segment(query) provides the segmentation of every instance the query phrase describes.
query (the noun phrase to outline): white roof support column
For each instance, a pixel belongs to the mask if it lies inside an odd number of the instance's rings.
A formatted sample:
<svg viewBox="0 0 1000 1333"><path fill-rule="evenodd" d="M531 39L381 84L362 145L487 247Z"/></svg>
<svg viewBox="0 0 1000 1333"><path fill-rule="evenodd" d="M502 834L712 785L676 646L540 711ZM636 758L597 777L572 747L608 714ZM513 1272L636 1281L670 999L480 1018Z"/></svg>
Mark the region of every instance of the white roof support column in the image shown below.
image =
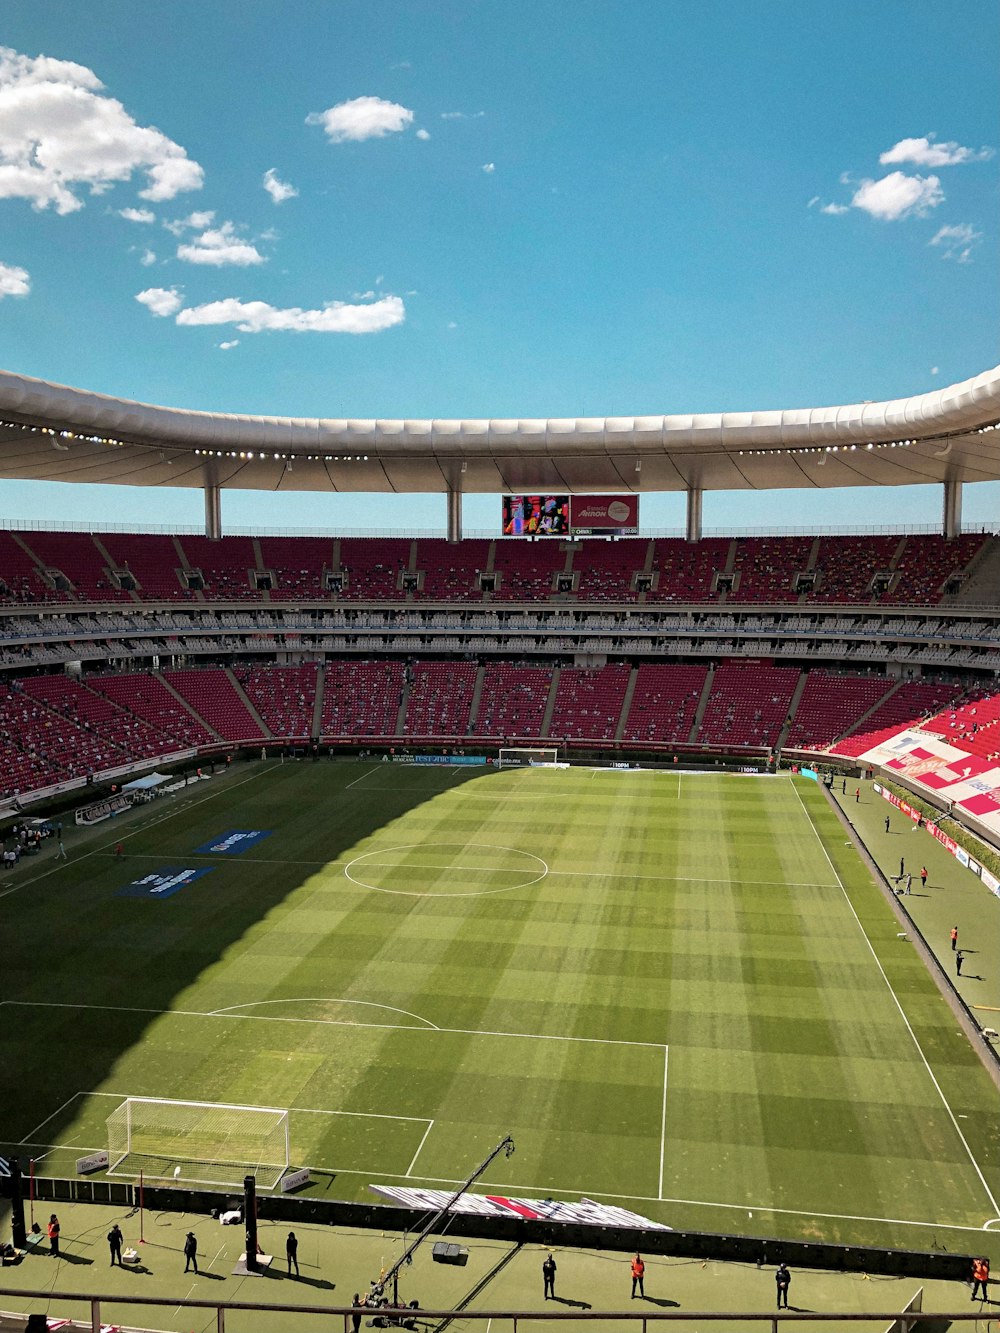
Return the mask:
<svg viewBox="0 0 1000 1333"><path fill-rule="evenodd" d="M447 541L452 544L460 542L462 537L462 491L453 485L449 485L447 493Z"/></svg>
<svg viewBox="0 0 1000 1333"><path fill-rule="evenodd" d="M217 540L222 537L221 506L221 488L218 482L215 467L213 460L207 460L204 466L205 533L210 539Z"/></svg>
<svg viewBox="0 0 1000 1333"><path fill-rule="evenodd" d="M702 510L703 492L701 488L689 487L687 491L686 526L686 539L690 544L700 541L702 534Z"/></svg>
<svg viewBox="0 0 1000 1333"><path fill-rule="evenodd" d="M943 484L943 519L942 528L944 537L950 540L961 534L962 528L962 483L956 480L946 480Z"/></svg>

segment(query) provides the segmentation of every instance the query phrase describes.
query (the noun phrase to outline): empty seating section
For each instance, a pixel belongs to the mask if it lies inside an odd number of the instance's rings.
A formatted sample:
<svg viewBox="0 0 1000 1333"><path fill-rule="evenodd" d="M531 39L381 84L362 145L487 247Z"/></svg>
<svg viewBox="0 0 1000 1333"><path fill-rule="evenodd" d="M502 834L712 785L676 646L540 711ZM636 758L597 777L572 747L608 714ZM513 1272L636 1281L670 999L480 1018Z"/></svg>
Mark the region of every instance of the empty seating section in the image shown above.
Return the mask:
<svg viewBox="0 0 1000 1333"><path fill-rule="evenodd" d="M424 600L453 601L482 601L482 592L478 575L485 572L489 556L489 542L475 539L453 544L440 540L426 539L418 541L417 570L423 573L422 587L416 595Z"/></svg>
<svg viewBox="0 0 1000 1333"><path fill-rule="evenodd" d="M611 741L615 738L631 670L622 663L595 670L564 668L560 673L552 718L548 733L550 738Z"/></svg>
<svg viewBox="0 0 1000 1333"><path fill-rule="evenodd" d="M962 534L949 542L939 535L918 535L908 537L896 567L900 577L890 592L883 596L882 601L897 604L927 605L937 603L945 590L944 586L948 579L963 572L982 547L985 540L983 534Z"/></svg>
<svg viewBox="0 0 1000 1333"><path fill-rule="evenodd" d="M29 768L45 775L51 783L122 765L128 758L116 745L78 722L61 714L25 689L26 680L10 681L0 711L0 734L8 745L30 757ZM20 787L21 783L5 772L3 778Z"/></svg>
<svg viewBox="0 0 1000 1333"><path fill-rule="evenodd" d="M193 600L194 594L188 590L179 575L182 562L173 537L153 534L124 534L102 533L101 538L102 544L112 558L116 570L127 570L136 580L140 597L147 601L167 600L172 601Z"/></svg>
<svg viewBox="0 0 1000 1333"><path fill-rule="evenodd" d="M509 738L536 738L540 736L553 675L553 668L517 666L504 663L491 663L486 665L480 702L473 730L475 735L500 739Z"/></svg>
<svg viewBox="0 0 1000 1333"><path fill-rule="evenodd" d="M327 662L321 724L323 738L353 737L377 739L395 736L404 680L404 663L400 661L382 661L339 659Z"/></svg>
<svg viewBox="0 0 1000 1333"><path fill-rule="evenodd" d="M333 539L297 537L261 537L259 543L264 570L272 574L275 584L271 594L272 600L319 600L326 596L323 573L332 571L333 559Z"/></svg>
<svg viewBox="0 0 1000 1333"><path fill-rule="evenodd" d="M225 741L260 740L263 734L223 669L206 668L164 672L164 678L195 710L204 721Z"/></svg>
<svg viewBox="0 0 1000 1333"><path fill-rule="evenodd" d="M708 669L703 665L667 664L644 664L638 667L636 682L623 736L624 741L658 743L683 743L688 740L704 685Z"/></svg>
<svg viewBox="0 0 1000 1333"><path fill-rule="evenodd" d="M635 578L645 567L649 546L648 540L634 538L611 542L591 540L581 542L574 553L572 569L579 577L575 595L587 602L631 602L636 600Z"/></svg>
<svg viewBox="0 0 1000 1333"><path fill-rule="evenodd" d="M0 601L7 604L19 604L40 601L51 601L62 602L71 600L67 593L58 591L48 586L35 562L12 533L0 532Z"/></svg>
<svg viewBox="0 0 1000 1333"><path fill-rule="evenodd" d="M130 593L120 588L110 574L107 561L95 543L95 538L85 533L34 532L22 535L22 539L45 568L53 574L57 572L67 580L80 600L100 602L132 601Z"/></svg>
<svg viewBox="0 0 1000 1333"><path fill-rule="evenodd" d="M415 661L412 667L404 729L405 735L416 737L448 736L459 737L469 735L470 713L478 670L475 662Z"/></svg>
<svg viewBox="0 0 1000 1333"><path fill-rule="evenodd" d="M318 666L312 662L301 666L249 665L234 668L234 674L264 724L275 737L299 740L311 738L315 704Z"/></svg>
<svg viewBox="0 0 1000 1333"><path fill-rule="evenodd" d="M739 576L732 591L727 594L727 601L735 603L777 603L797 601L799 596L794 587L796 574L805 572L813 544L813 538L784 537L742 538L737 542L734 570Z"/></svg>
<svg viewBox="0 0 1000 1333"><path fill-rule="evenodd" d="M554 576L566 568L566 555L563 542L554 538L530 542L516 539L497 540L494 558L494 570L500 574L499 586L493 595L495 601L546 601L554 587Z"/></svg>
<svg viewBox="0 0 1000 1333"><path fill-rule="evenodd" d="M408 569L412 544L410 539L359 538L345 538L340 540L339 571L347 575L339 595L343 599L368 601L401 600L407 595L401 585L401 574Z"/></svg>
<svg viewBox="0 0 1000 1333"><path fill-rule="evenodd" d="M832 753L847 756L858 756L908 725L920 724L926 718L939 710L960 693L960 687L953 684L918 681L909 681L903 683L868 717L832 748Z"/></svg>
<svg viewBox="0 0 1000 1333"><path fill-rule="evenodd" d="M0 686L0 795L6 798L24 792L54 784L67 775L57 759L57 750L64 745L55 729L61 720L21 690L19 681L7 681Z"/></svg>
<svg viewBox="0 0 1000 1333"><path fill-rule="evenodd" d="M923 724L923 728L936 734L955 747L984 758L994 758L1000 751L1000 693L994 688L974 691Z"/></svg>
<svg viewBox="0 0 1000 1333"><path fill-rule="evenodd" d="M65 674L21 679L24 693L42 702L68 720L88 731L94 738L118 748L118 756L110 762L123 763L162 754L168 750L181 748L177 742L172 742L160 731L134 715L124 711L103 695L95 692Z"/></svg>
<svg viewBox="0 0 1000 1333"><path fill-rule="evenodd" d="M103 695L131 715L147 723L161 733L164 739L164 751L178 749L177 741L184 748L210 744L216 739L209 730L184 707L158 676L150 672L87 677L87 688Z"/></svg>
<svg viewBox="0 0 1000 1333"><path fill-rule="evenodd" d="M792 696L800 673L794 668L776 667L768 663L725 662L716 670L707 704L697 737L700 744L773 747L777 742L781 728L788 714Z"/></svg>
<svg viewBox="0 0 1000 1333"><path fill-rule="evenodd" d="M204 594L207 600L242 600L261 597L251 576L257 565L252 538L236 536L215 540L199 536L185 536L179 539L190 569L201 573L204 581Z"/></svg>
<svg viewBox="0 0 1000 1333"><path fill-rule="evenodd" d="M883 676L860 676L813 669L809 674L785 744L787 748L825 748L852 726L888 692L894 683Z"/></svg>
<svg viewBox="0 0 1000 1333"><path fill-rule="evenodd" d="M898 536L838 536L821 538L815 568L820 577L809 599L818 602L853 603L873 601L872 580L875 573L888 572L901 540Z"/></svg>
<svg viewBox="0 0 1000 1333"><path fill-rule="evenodd" d="M727 539L707 538L694 544L678 539L659 539L654 544L653 571L658 574L657 585L647 597L647 602L679 602L716 600L713 583L715 573L724 571L728 559L731 542Z"/></svg>

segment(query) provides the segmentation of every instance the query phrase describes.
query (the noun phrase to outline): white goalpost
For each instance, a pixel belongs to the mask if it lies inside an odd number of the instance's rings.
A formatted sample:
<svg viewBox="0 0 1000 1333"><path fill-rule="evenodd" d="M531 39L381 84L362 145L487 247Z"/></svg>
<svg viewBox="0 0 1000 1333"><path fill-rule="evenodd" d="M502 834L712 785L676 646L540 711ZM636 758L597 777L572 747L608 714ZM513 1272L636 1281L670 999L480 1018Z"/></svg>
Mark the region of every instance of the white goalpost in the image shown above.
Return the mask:
<svg viewBox="0 0 1000 1333"><path fill-rule="evenodd" d="M289 1112L284 1109L152 1098L128 1097L107 1118L109 1157L108 1174L183 1182L187 1184L209 1184L241 1189L245 1175L254 1174L258 1188L274 1190L290 1163Z"/></svg>
<svg viewBox="0 0 1000 1333"><path fill-rule="evenodd" d="M498 754L498 767L568 767L568 764L560 763L557 748L549 747L500 747Z"/></svg>

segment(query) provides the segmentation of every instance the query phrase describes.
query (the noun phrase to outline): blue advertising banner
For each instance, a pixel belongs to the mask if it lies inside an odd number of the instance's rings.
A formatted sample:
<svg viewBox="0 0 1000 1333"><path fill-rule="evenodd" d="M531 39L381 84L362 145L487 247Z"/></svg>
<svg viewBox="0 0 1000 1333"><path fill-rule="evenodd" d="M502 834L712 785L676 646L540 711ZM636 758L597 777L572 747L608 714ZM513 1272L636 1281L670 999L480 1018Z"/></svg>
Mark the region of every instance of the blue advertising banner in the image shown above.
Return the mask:
<svg viewBox="0 0 1000 1333"><path fill-rule="evenodd" d="M194 849L196 854L234 855L242 853L254 846L262 840L271 835L271 831L249 830L230 830L211 842Z"/></svg>
<svg viewBox="0 0 1000 1333"><path fill-rule="evenodd" d="M439 766L446 765L485 766L488 761L486 756L476 755L394 755L392 761L396 763L410 765L426 765Z"/></svg>
<svg viewBox="0 0 1000 1333"><path fill-rule="evenodd" d="M201 877L212 872L213 867L200 867L196 868L169 868L150 873L134 881L119 892L116 896L134 898L166 898L172 896Z"/></svg>

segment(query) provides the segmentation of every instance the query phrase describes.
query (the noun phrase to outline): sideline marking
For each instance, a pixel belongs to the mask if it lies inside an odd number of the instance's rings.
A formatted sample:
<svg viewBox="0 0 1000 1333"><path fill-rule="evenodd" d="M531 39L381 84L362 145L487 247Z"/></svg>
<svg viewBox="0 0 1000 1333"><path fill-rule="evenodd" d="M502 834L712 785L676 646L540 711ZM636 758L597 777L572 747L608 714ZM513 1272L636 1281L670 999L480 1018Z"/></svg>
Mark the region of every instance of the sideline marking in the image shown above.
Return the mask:
<svg viewBox="0 0 1000 1333"><path fill-rule="evenodd" d="M429 1134L435 1123L433 1119L430 1120L410 1163L410 1165L406 1173L406 1177L411 1177L417 1160Z"/></svg>
<svg viewBox="0 0 1000 1333"><path fill-rule="evenodd" d="M994 1210L994 1214L1000 1214L1000 1208L964 1135L914 1031L853 904L840 875L832 861L809 811L802 799L797 787L792 783L792 788L829 865L837 878L843 895L871 953L910 1036L971 1163Z"/></svg>
<svg viewBox="0 0 1000 1333"><path fill-rule="evenodd" d="M664 1045L664 1063L662 1109L661 1114L660 1152L659 1163L658 1198L662 1199L663 1193L664 1160L665 1152L665 1136L667 1093L669 1047Z"/></svg>
<svg viewBox="0 0 1000 1333"><path fill-rule="evenodd" d="M368 769L357 778L345 786L344 790L352 788L362 782L374 772L379 771L375 767Z"/></svg>

